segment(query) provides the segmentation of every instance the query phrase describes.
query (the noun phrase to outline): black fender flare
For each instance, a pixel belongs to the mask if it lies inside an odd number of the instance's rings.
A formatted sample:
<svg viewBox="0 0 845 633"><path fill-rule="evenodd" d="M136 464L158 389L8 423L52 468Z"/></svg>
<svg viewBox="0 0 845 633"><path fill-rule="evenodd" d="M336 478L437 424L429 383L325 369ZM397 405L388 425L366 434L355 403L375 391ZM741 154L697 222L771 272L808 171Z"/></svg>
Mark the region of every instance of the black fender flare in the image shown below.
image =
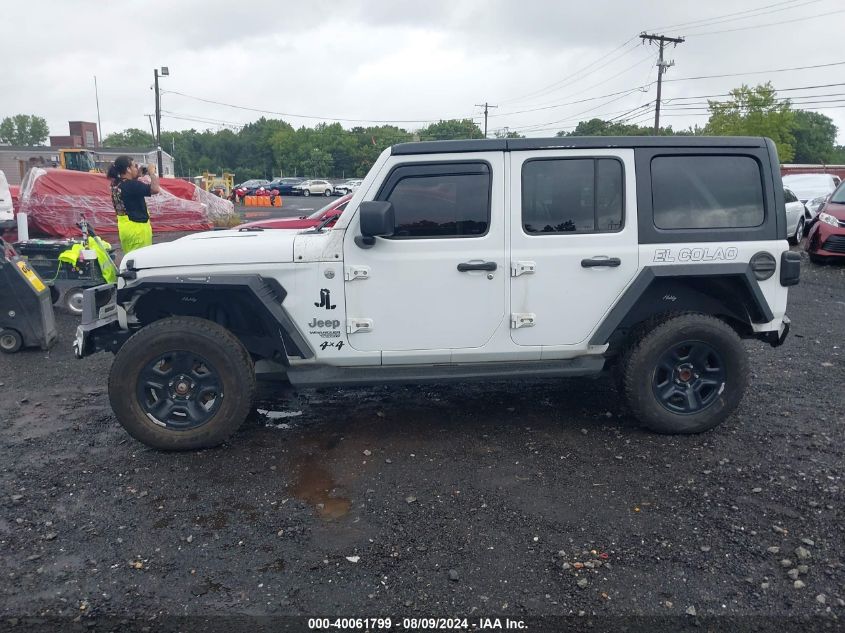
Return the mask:
<svg viewBox="0 0 845 633"><path fill-rule="evenodd" d="M643 268L612 308L590 339L590 345L603 345L610 342L612 337L617 331L644 321L653 316L668 312L698 311L710 314L719 314L749 325L753 323L769 323L774 317L749 263L727 263L723 264L705 264L650 266ZM741 294L741 300L737 300L736 294Z"/></svg>
<svg viewBox="0 0 845 633"><path fill-rule="evenodd" d="M314 358L314 352L290 316L283 304L288 293L278 280L254 274L212 274L208 275L155 275L127 280L125 286L117 290L116 301L130 312L136 301L149 291L166 290L182 293L194 293L198 291L224 292L239 291L245 292L254 300L250 307L269 332L279 333L272 350L259 349L262 343L247 336L242 337L242 341L250 352L272 357L275 352L285 361L291 356L305 359Z"/></svg>

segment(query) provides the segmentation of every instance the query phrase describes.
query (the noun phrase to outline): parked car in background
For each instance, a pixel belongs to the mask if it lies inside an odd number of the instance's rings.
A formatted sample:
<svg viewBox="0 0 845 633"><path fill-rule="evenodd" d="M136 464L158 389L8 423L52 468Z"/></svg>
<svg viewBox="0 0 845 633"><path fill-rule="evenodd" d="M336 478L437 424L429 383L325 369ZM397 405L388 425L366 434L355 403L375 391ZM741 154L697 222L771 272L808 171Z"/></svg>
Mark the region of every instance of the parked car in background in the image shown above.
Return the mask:
<svg viewBox="0 0 845 633"><path fill-rule="evenodd" d="M344 195L353 192L362 184L363 180L359 179L350 179L343 182L339 183L334 186L334 195Z"/></svg>
<svg viewBox="0 0 845 633"><path fill-rule="evenodd" d="M306 229L315 227L325 221L330 220L324 226L331 227L345 209L352 197L352 194L347 194L307 216L288 218L278 218L261 220L238 225L235 229Z"/></svg>
<svg viewBox="0 0 845 633"><path fill-rule="evenodd" d="M236 189L239 188L256 188L259 186L266 184L271 181L265 179L253 179L242 182L244 183L236 185Z"/></svg>
<svg viewBox="0 0 845 633"><path fill-rule="evenodd" d="M302 195L307 197L311 195L320 195L329 196L332 194L333 188L332 184L325 180L307 180L293 187L293 193Z"/></svg>
<svg viewBox="0 0 845 633"><path fill-rule="evenodd" d="M807 238L807 249L810 259L815 263L822 263L831 258L845 258L845 184L840 184L821 208L816 221L810 229Z"/></svg>
<svg viewBox="0 0 845 633"><path fill-rule="evenodd" d="M837 186L837 178L829 174L790 174L782 178L784 186L792 190L806 206L811 215L811 218L815 218L824 202Z"/></svg>
<svg viewBox="0 0 845 633"><path fill-rule="evenodd" d="M784 196L786 212L787 236L790 243L794 245L799 243L803 237L805 232L805 227L809 225L811 217L805 205L801 202L796 194L788 188L784 187Z"/></svg>
<svg viewBox="0 0 845 633"><path fill-rule="evenodd" d="M238 197L242 198L248 195L255 195L255 191L262 186L271 182L265 179L251 179L253 180L248 180L240 184L235 187L235 193Z"/></svg>
<svg viewBox="0 0 845 633"><path fill-rule="evenodd" d="M257 195L263 195L264 192L276 191L278 195L293 195L293 188L303 182L304 178L294 177L285 177L276 179L258 188Z"/></svg>
<svg viewBox="0 0 845 633"><path fill-rule="evenodd" d="M14 223L14 214L12 194L4 172L0 169L0 228L10 228Z"/></svg>

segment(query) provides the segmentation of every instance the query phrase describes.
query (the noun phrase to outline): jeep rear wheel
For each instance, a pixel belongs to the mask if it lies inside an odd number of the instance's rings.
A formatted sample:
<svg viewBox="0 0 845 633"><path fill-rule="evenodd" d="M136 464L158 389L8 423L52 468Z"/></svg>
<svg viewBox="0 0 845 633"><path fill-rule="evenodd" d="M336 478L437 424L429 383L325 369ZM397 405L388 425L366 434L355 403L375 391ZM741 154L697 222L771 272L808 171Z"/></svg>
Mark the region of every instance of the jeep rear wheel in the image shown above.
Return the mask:
<svg viewBox="0 0 845 633"><path fill-rule="evenodd" d="M170 317L150 324L132 336L116 355L109 377L109 398L118 420L131 436L151 447L163 450L190 450L218 445L238 429L249 412L255 388L254 366L248 352L231 332L213 322L193 317Z"/></svg>
<svg viewBox="0 0 845 633"><path fill-rule="evenodd" d="M647 427L660 433L699 433L715 427L727 418L738 406L746 389L748 378L748 361L746 352L739 337L730 326L717 318L695 314L687 314L667 319L645 333L630 347L623 360L624 390L626 399L635 416Z"/></svg>

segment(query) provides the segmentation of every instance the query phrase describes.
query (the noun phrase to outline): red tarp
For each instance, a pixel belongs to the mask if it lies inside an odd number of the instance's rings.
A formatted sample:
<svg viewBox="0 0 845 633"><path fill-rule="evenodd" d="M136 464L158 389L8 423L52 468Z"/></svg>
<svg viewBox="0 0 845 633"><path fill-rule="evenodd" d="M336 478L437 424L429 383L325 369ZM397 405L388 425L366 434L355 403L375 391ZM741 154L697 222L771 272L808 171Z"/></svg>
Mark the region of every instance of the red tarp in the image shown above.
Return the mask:
<svg viewBox="0 0 845 633"><path fill-rule="evenodd" d="M21 188L20 211L28 214L31 234L61 237L76 237L80 234L76 224L83 216L97 233L117 233L116 216L112 205L109 182L105 175L57 169L31 169ZM161 183L163 192L146 199L154 232L210 230L213 226L212 219L232 214L232 204L201 190L191 183L182 180L162 178Z"/></svg>

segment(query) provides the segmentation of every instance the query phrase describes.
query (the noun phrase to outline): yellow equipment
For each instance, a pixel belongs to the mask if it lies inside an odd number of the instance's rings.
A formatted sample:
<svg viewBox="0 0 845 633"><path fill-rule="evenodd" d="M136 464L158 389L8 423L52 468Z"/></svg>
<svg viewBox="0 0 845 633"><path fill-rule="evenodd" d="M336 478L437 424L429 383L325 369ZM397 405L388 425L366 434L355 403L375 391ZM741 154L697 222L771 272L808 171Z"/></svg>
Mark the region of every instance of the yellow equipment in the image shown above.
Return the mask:
<svg viewBox="0 0 845 633"><path fill-rule="evenodd" d="M234 173L224 172L220 177L213 173L203 172L200 186L205 190L211 193L222 192L222 197L227 198L230 196L234 187Z"/></svg>
<svg viewBox="0 0 845 633"><path fill-rule="evenodd" d="M63 169L95 173L100 171L96 165L94 153L86 149L59 149L59 166Z"/></svg>

